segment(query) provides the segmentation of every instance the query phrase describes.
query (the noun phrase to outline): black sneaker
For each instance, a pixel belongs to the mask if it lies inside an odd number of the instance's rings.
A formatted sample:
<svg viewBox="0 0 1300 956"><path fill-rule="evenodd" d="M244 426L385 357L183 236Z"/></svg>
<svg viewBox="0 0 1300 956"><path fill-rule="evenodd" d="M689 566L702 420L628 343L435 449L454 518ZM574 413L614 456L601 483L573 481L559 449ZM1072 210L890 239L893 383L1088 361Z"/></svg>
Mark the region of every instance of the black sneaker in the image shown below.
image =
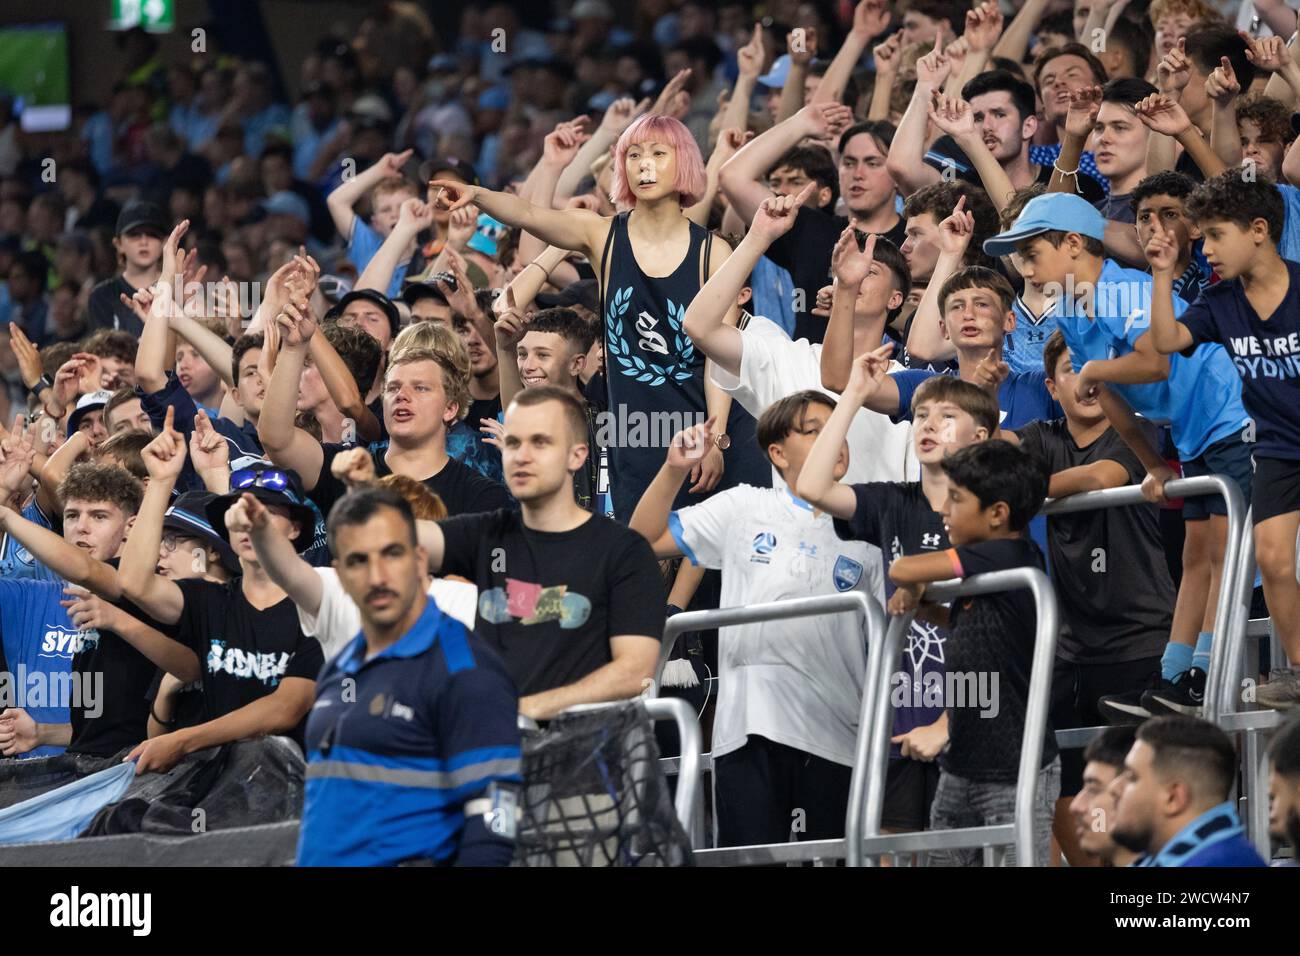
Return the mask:
<svg viewBox="0 0 1300 956"><path fill-rule="evenodd" d="M1150 691L1143 697L1142 703L1153 715L1178 714L1200 717L1207 679L1206 671L1193 667L1178 677L1167 687Z"/></svg>
<svg viewBox="0 0 1300 956"><path fill-rule="evenodd" d="M1164 680L1158 669L1144 686L1133 691L1103 696L1097 701L1097 710L1108 723L1114 725L1137 724L1151 717L1151 712L1144 704L1145 696L1157 690L1165 690L1173 685L1169 682Z"/></svg>

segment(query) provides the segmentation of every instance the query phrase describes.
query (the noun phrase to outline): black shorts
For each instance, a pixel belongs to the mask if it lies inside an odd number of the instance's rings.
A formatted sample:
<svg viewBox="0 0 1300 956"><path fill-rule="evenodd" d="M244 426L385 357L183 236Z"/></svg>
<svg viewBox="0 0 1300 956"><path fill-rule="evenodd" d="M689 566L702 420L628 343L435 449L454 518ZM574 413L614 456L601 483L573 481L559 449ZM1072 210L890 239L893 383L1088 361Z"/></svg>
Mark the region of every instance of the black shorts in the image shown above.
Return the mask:
<svg viewBox="0 0 1300 956"><path fill-rule="evenodd" d="M1127 662L1090 664L1071 662L1057 659L1053 670L1050 721L1054 730L1099 726L1107 723L1097 709L1097 701L1104 696L1134 691L1145 686L1153 674L1160 670L1161 657L1149 657ZM1062 764L1061 797L1073 796L1080 790L1084 763L1082 758L1083 748L1070 748L1060 750Z"/></svg>
<svg viewBox="0 0 1300 956"><path fill-rule="evenodd" d="M1252 500L1253 504L1252 521L1257 524L1270 518L1300 510L1300 461L1275 458L1256 457Z"/></svg>
<svg viewBox="0 0 1300 956"><path fill-rule="evenodd" d="M1213 443L1207 447L1203 453L1195 458L1182 462L1182 476L1188 478L1216 474L1223 475L1236 483L1241 492L1246 506L1250 506L1252 498L1252 483L1251 446L1236 436ZM1184 499L1182 513L1185 521L1203 520L1212 515L1227 515L1226 503L1222 495L1193 496Z"/></svg>
<svg viewBox="0 0 1300 956"><path fill-rule="evenodd" d="M919 831L929 828L930 810L938 784L940 769L937 761L926 762L910 758L891 758L889 762L881 824L882 830L903 831Z"/></svg>

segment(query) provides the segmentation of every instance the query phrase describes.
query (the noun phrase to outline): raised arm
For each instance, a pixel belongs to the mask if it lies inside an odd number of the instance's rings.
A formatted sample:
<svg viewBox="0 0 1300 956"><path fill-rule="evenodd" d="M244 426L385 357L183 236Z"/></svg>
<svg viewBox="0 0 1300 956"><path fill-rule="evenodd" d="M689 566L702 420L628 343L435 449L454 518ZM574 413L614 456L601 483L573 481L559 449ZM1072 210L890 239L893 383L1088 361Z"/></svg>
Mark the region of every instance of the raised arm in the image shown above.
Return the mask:
<svg viewBox="0 0 1300 956"><path fill-rule="evenodd" d="M963 36L968 52L959 72L953 76L952 95L959 96L966 83L985 70L995 45L1001 37L1004 21L1003 15L996 0L986 0L976 8L966 11Z"/></svg>
<svg viewBox="0 0 1300 956"><path fill-rule="evenodd" d="M1178 250L1177 238L1162 224L1157 221L1157 230L1148 242L1146 249L1146 256L1152 271L1151 328L1143 336L1158 353L1165 355L1186 350L1194 344L1191 332L1182 324L1177 321L1174 313L1173 292L1174 273Z"/></svg>
<svg viewBox="0 0 1300 956"><path fill-rule="evenodd" d="M122 595L116 571L111 565L93 558L88 551L70 544L63 538L50 530L28 520L19 513L0 504L0 531L8 535L20 544L38 561L63 579L84 587L110 600L118 600Z"/></svg>
<svg viewBox="0 0 1300 956"><path fill-rule="evenodd" d="M817 54L817 37L815 27L796 27L787 36L787 53L791 59L786 81L781 90L775 122L779 123L791 117L804 106L805 84L810 64Z"/></svg>
<svg viewBox="0 0 1300 956"><path fill-rule="evenodd" d="M810 102L840 102L847 84L869 44L887 30L892 18L888 4L882 0L860 0L855 7L851 28L826 70Z"/></svg>
<svg viewBox="0 0 1300 956"><path fill-rule="evenodd" d="M1094 127L1101 103L1102 89L1098 86L1090 86L1071 92L1070 102L1065 121L1065 134L1059 155L1048 186L1048 192L1078 192L1078 168L1086 142Z"/></svg>
<svg viewBox="0 0 1300 956"><path fill-rule="evenodd" d="M832 252L832 273L834 280L831 307L821 354L820 367L822 387L840 394L848 386L854 355L854 319L861 286L874 268L882 268L873 260L877 236L869 235L860 249L857 232L850 226L842 232Z"/></svg>
<svg viewBox="0 0 1300 956"><path fill-rule="evenodd" d="M398 221L367 264L354 288L358 290L371 289L387 295L393 275L401 260L402 254L415 239L421 231L432 227L434 220L434 210L432 205L412 196L401 204Z"/></svg>
<svg viewBox="0 0 1300 956"><path fill-rule="evenodd" d="M1236 99L1240 91L1240 85L1236 78L1229 59L1221 56L1220 66L1211 72L1205 82L1205 90L1212 103L1212 117L1210 139L1210 147L1229 168L1241 165L1242 155L1236 110Z"/></svg>
<svg viewBox="0 0 1300 956"><path fill-rule="evenodd" d="M887 121L890 117L890 107L893 88L897 79L901 58L902 36L901 32L895 32L873 48L873 56L875 71L874 83L866 117L868 121Z"/></svg>
<svg viewBox="0 0 1300 956"><path fill-rule="evenodd" d="M1185 40L1180 38L1177 45L1161 59L1157 67L1156 84L1160 92L1176 104L1180 99L1183 91L1190 81L1191 65L1185 51ZM1174 169L1177 157L1176 142L1170 137L1165 135L1152 135L1148 139L1146 167L1148 176Z"/></svg>
<svg viewBox="0 0 1300 956"><path fill-rule="evenodd" d="M525 311L517 302L513 282L494 303L496 318L493 332L497 350L500 399L503 408L508 407L523 387L518 365L517 345L528 331L528 318ZM520 273L515 282L524 277L525 273ZM527 302L533 301L531 295Z"/></svg>
<svg viewBox="0 0 1300 956"><path fill-rule="evenodd" d="M431 201L453 210L472 203L505 224L519 227L549 244L585 254L594 263L599 262L604 240L610 226L610 220L585 209L556 210L531 203L506 193L444 180L436 180L429 183Z"/></svg>
<svg viewBox="0 0 1300 956"><path fill-rule="evenodd" d="M258 436L266 453L275 463L298 472L306 491L314 490L320 478L324 457L323 446L309 434L294 425L294 420L298 389L311 337L316 333L316 323L309 306L298 307L290 302L277 320L282 342L268 385L258 425Z"/></svg>
<svg viewBox="0 0 1300 956"><path fill-rule="evenodd" d="M742 220L748 222L753 219L763 201L773 195L767 184L767 176L773 166L791 149L806 137L836 136L853 122L852 109L837 103L810 103L788 120L774 126L745 145L721 167L719 174L720 188Z"/></svg>
<svg viewBox="0 0 1300 956"><path fill-rule="evenodd" d="M402 168L414 152L409 149L401 153L387 153L378 161L362 172L345 179L326 199L326 204L337 231L345 241L350 240L355 216L353 206L381 180L389 176L402 175Z"/></svg>
<svg viewBox="0 0 1300 956"><path fill-rule="evenodd" d="M916 62L917 78L912 97L893 137L886 162L886 169L902 191L909 193L941 179L939 172L926 164L924 160L928 137L931 98L941 92L950 69L949 60L942 50L936 49Z"/></svg>
<svg viewBox="0 0 1300 956"><path fill-rule="evenodd" d="M703 456L713 447L713 424L710 420L678 433L673 439L661 468L643 494L632 516L629 527L643 536L650 544L657 558L669 558L679 556L681 551L668 527L670 513L675 499L684 481Z"/></svg>
<svg viewBox="0 0 1300 956"><path fill-rule="evenodd" d="M739 375L743 348L742 332L724 321L754 267L775 239L790 229L801 206L813 192L816 183L808 183L798 196L768 197L761 205L746 236L726 260L720 264L688 306L683 321L684 329L703 354L733 376Z"/></svg>
<svg viewBox="0 0 1300 956"><path fill-rule="evenodd" d="M834 470L851 423L869 392L887 377L888 357L893 345L884 345L855 359L849 382L822 430L817 436L798 477L795 492L798 497L818 508L844 520L851 519L856 510L856 495L853 488L834 480Z"/></svg>
<svg viewBox="0 0 1300 956"><path fill-rule="evenodd" d="M567 165L560 175L555 188L553 200L556 205L562 204L577 193L578 188L589 175L592 164L608 153L626 128L650 106L649 98L637 103L630 98L623 98L612 103L606 111L599 126L581 146L571 162Z"/></svg>
<svg viewBox="0 0 1300 956"><path fill-rule="evenodd" d="M172 490L185 462L186 450L184 438L174 427L174 408L169 406L160 433L142 452L149 478L142 503L122 551L118 572L118 580L122 593L153 618L168 625L179 622L184 606L184 596L176 583L155 573L162 535L164 513L170 503Z"/></svg>
<svg viewBox="0 0 1300 956"><path fill-rule="evenodd" d="M324 588L320 576L296 551L292 542L271 523L269 509L252 495L246 493L226 512L225 521L230 534L247 531L262 567L273 582L284 590L294 603L313 616L319 612Z"/></svg>
<svg viewBox="0 0 1300 956"><path fill-rule="evenodd" d="M1018 63L1023 62L1027 53L1030 39L1043 17L1052 0L1023 0L1018 11L993 48L991 56L1006 58Z"/></svg>
<svg viewBox="0 0 1300 956"><path fill-rule="evenodd" d="M719 187L719 175L721 167L746 143L752 138L753 134L745 131L742 127L722 128L705 168L706 176L706 185L704 195L694 204L685 210L686 218L707 229Z"/></svg>
<svg viewBox="0 0 1300 956"><path fill-rule="evenodd" d="M1207 179L1217 175L1227 168L1222 160L1210 147L1199 130L1193 125L1184 109L1165 94L1152 94L1135 105L1135 112L1139 119L1155 133L1170 138L1182 145L1187 154L1196 164ZM1157 135L1151 135L1150 140L1158 139Z"/></svg>
<svg viewBox="0 0 1300 956"><path fill-rule="evenodd" d="M1291 49L1287 49L1287 42L1281 35L1277 36L1257 38L1244 33L1240 34L1247 44L1246 51L1247 58L1260 70L1271 74L1264 91L1264 95L1272 97L1288 107L1292 107L1300 90L1300 63L1297 63L1295 44L1291 43ZM1290 29L1296 28L1294 21Z"/></svg>
<svg viewBox="0 0 1300 956"><path fill-rule="evenodd" d="M939 292L945 282L962 267L964 255L974 234L974 217L965 207L965 197L961 197L952 214L940 222L939 253L934 270L913 317L907 343L908 354L922 361L933 362L953 357L956 351L953 345L942 333L943 318Z"/></svg>

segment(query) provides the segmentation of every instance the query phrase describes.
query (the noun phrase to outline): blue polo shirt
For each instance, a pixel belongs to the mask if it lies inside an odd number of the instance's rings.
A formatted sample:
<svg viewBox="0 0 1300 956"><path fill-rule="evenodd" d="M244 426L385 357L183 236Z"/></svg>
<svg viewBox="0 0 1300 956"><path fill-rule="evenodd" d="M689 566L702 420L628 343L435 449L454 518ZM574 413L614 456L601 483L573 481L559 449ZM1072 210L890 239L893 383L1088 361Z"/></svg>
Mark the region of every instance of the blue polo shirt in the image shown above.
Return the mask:
<svg viewBox="0 0 1300 956"><path fill-rule="evenodd" d="M1226 351L1220 345L1204 344L1189 355L1169 355L1169 377L1164 381L1133 385L1111 385L1142 417L1170 424L1173 440L1183 462L1202 455L1211 444L1241 435L1249 418L1242 403L1241 381ZM1063 300L1056 310L1058 325L1064 335L1076 372L1088 361L1117 358L1134 351L1134 343L1150 329L1151 274L1120 266L1106 259L1094 293L1095 318L1090 318L1083 309ZM1187 303L1175 295L1172 305L1176 319L1186 311Z"/></svg>
<svg viewBox="0 0 1300 956"><path fill-rule="evenodd" d="M451 862L460 851L466 802L481 797L492 782L519 783L522 779L516 691L499 657L430 599L416 624L394 644L367 660L365 636L359 635L328 663L316 682L317 694L306 728L307 776L297 864L323 866L393 865L412 858Z"/></svg>
<svg viewBox="0 0 1300 956"><path fill-rule="evenodd" d="M1189 823L1162 847L1158 853L1142 857L1132 865L1139 867L1259 867L1267 865L1249 841L1232 802L1225 802L1210 809Z"/></svg>

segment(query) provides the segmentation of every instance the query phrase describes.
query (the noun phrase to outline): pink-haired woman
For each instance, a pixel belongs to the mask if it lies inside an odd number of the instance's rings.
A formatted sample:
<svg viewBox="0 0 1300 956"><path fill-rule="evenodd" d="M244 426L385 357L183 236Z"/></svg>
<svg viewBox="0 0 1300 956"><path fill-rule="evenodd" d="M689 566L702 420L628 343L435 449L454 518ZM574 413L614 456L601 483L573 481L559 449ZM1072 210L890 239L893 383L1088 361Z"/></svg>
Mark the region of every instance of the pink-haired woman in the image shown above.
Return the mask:
<svg viewBox="0 0 1300 956"><path fill-rule="evenodd" d="M599 276L605 341L608 406L616 424L609 438L612 507L618 520L628 522L643 492L660 468L665 451L660 434L672 434L683 425L664 430L668 422L694 423L712 412L725 424L729 398L711 385L706 399L704 360L681 326L686 307L732 250L686 217L683 210L698 201L706 189L705 165L693 137L678 119L650 113L629 124L614 148L612 200L623 211L611 217L581 208L558 210L535 205L514 195L451 181L434 180L429 185L436 202L452 210L471 203L502 222L521 228L549 244L584 254ZM729 442L721 435L703 463L694 491L711 491L723 473L721 451Z"/></svg>

